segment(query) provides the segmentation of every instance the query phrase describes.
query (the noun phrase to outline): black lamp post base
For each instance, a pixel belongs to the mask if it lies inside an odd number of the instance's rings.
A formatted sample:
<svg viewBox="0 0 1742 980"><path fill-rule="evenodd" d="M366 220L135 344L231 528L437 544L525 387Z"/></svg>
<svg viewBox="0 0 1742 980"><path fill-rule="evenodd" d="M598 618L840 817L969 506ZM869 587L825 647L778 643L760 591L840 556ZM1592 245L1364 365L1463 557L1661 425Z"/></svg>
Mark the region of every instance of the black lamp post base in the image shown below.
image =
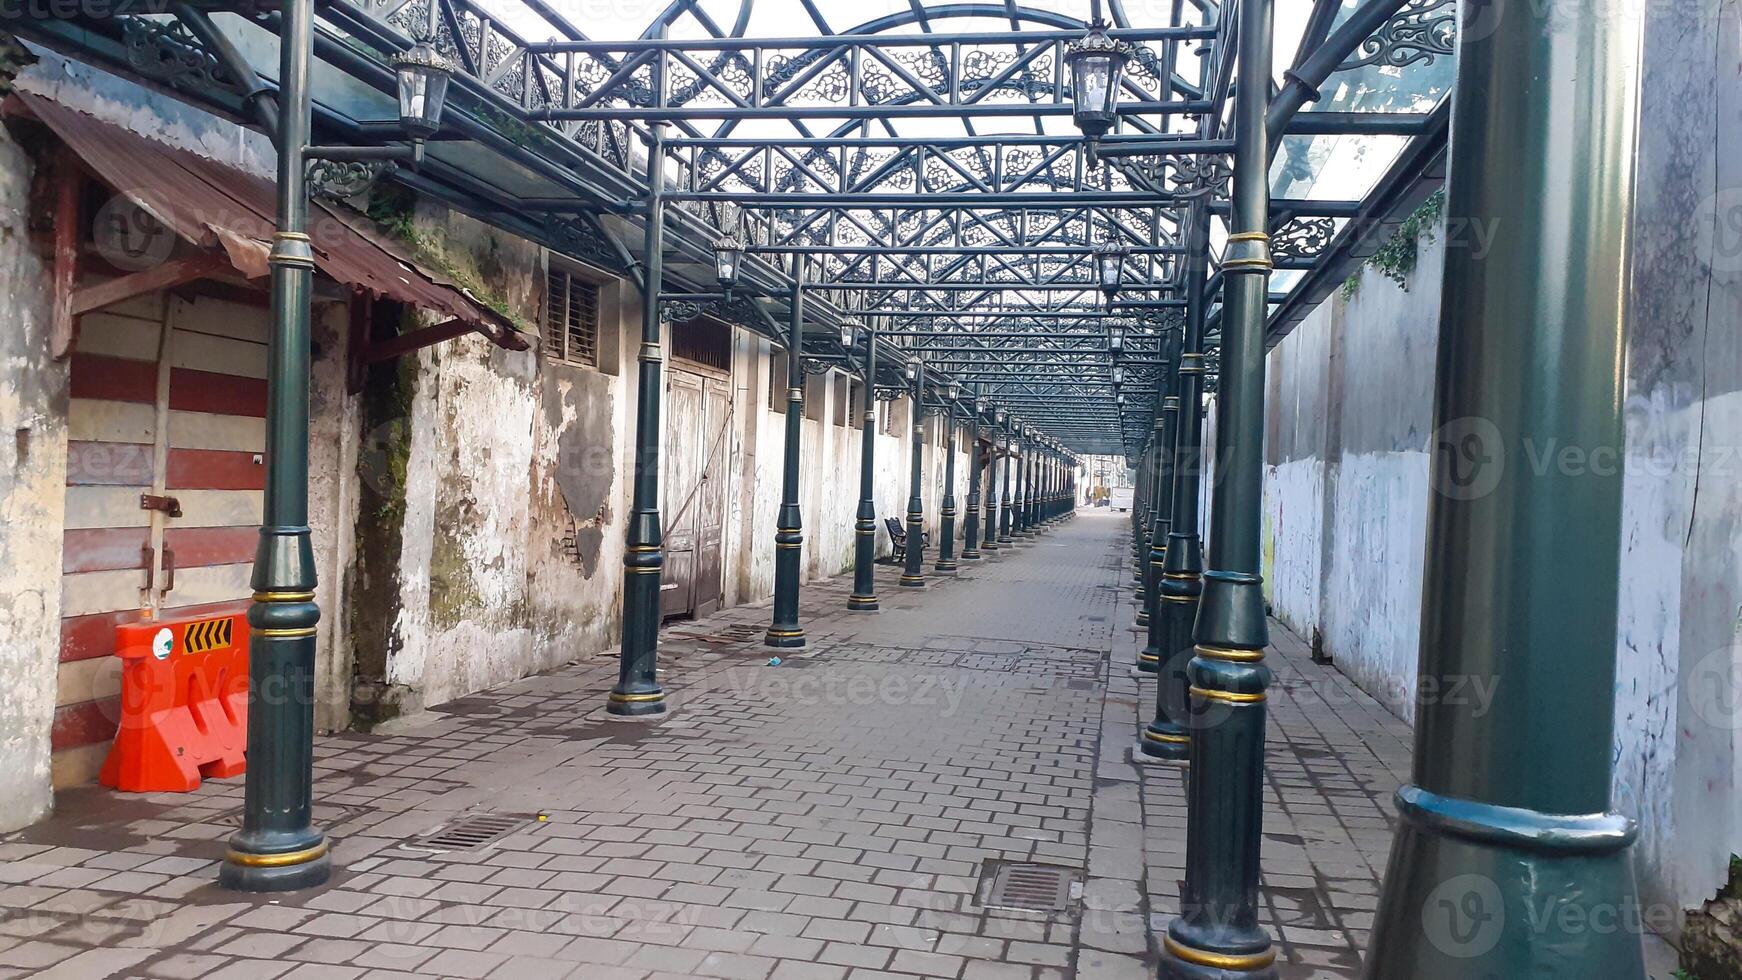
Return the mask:
<svg viewBox="0 0 1742 980"><path fill-rule="evenodd" d="M925 588L927 584L923 575L917 575L903 574L899 580L899 586L907 588Z"/></svg>
<svg viewBox="0 0 1742 980"><path fill-rule="evenodd" d="M1159 673L1160 661L1154 652L1146 649L1138 653L1135 670L1145 674L1154 674Z"/></svg>
<svg viewBox="0 0 1742 980"><path fill-rule="evenodd" d="M765 635L764 645L769 647L784 648L800 648L806 646L806 639L804 631L799 628L770 628Z"/></svg>
<svg viewBox="0 0 1742 980"><path fill-rule="evenodd" d="M274 854L258 854L230 849L219 869L218 880L220 887L230 890L254 893L268 893L296 891L323 885L330 879L333 868L327 842L323 839L317 844L298 852Z"/></svg>
<svg viewBox="0 0 1742 980"><path fill-rule="evenodd" d="M1187 763L1189 759L1191 740L1189 734L1177 726L1159 726L1152 722L1141 731L1137 747L1138 751L1147 758L1160 761Z"/></svg>
<svg viewBox="0 0 1742 980"><path fill-rule="evenodd" d="M1255 956L1244 956L1221 954L1184 946L1167 937L1165 941L1159 974L1162 980L1278 980L1274 950Z"/></svg>
<svg viewBox="0 0 1742 980"><path fill-rule="evenodd" d="M666 713L667 708L662 690L627 692L612 691L609 695L605 710L609 714L630 717L641 717Z"/></svg>
<svg viewBox="0 0 1742 980"><path fill-rule="evenodd" d="M855 594L849 596L847 602L848 611L874 612L879 610L880 604L877 596L863 596Z"/></svg>
<svg viewBox="0 0 1742 980"><path fill-rule="evenodd" d="M949 560L940 560L934 564L933 569L935 572L948 574L953 573L958 570L958 563L954 560Z"/></svg>
<svg viewBox="0 0 1742 980"><path fill-rule="evenodd" d="M960 560L967 561L977 561L982 559L982 554L977 550L970 549L963 552L960 556Z"/></svg>

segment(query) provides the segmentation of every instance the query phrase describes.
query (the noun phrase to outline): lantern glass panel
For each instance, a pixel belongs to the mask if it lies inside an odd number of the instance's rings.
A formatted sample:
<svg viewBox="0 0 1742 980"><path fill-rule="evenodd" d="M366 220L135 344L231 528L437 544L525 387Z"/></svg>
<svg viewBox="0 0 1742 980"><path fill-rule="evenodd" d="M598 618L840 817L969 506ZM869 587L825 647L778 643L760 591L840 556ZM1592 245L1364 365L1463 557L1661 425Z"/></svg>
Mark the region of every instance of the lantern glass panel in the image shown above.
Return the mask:
<svg viewBox="0 0 1742 980"><path fill-rule="evenodd" d="M743 253L740 249L728 247L717 247L715 251L717 279L721 284L729 287L735 284L739 276L741 261Z"/></svg>
<svg viewBox="0 0 1742 980"><path fill-rule="evenodd" d="M426 42L419 42L395 65L401 126L415 137L426 138L439 130L451 74L433 47Z"/></svg>

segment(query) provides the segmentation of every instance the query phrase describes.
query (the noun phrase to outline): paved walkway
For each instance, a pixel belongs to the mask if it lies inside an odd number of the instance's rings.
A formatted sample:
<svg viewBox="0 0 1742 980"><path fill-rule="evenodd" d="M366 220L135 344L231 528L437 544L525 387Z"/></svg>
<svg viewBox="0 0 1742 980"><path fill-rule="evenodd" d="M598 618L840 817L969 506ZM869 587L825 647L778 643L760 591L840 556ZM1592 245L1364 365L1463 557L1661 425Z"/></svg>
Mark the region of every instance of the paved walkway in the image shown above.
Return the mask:
<svg viewBox="0 0 1742 980"><path fill-rule="evenodd" d="M677 710L662 724L614 722L598 710L616 671L610 656L588 660L398 722L390 734L338 734L318 742L317 819L333 838L340 871L322 891L257 901L215 888L215 861L240 818L241 780L210 781L193 795L125 796L94 789L63 793L54 819L0 840L0 977L292 978L386 976L553 978L963 978L967 980L1136 980L1154 975L1150 938L1174 912L1186 830L1180 771L1130 765L1128 751L1153 702L1153 682L1129 676L1136 652L1125 516L1089 513L922 592L897 588L894 568L880 568L881 614L845 613L846 579L808 586L802 606L812 645L775 668L759 642L767 607L742 607L664 631L665 679ZM1389 841L1390 796L1407 764L1409 730L1278 630L1265 849L1265 920L1283 946L1284 978L1356 977ZM477 846L431 836L481 814L505 819L473 831Z"/></svg>

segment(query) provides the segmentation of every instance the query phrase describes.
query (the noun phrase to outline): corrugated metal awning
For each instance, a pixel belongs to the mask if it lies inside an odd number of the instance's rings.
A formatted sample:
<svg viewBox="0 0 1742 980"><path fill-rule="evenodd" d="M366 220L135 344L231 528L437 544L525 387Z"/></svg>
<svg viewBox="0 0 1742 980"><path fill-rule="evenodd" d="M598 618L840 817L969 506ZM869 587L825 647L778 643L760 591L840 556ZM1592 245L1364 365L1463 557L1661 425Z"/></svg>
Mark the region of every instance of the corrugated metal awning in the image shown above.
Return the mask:
<svg viewBox="0 0 1742 980"><path fill-rule="evenodd" d="M10 108L41 121L102 180L184 240L196 246L222 250L236 270L248 279L265 276L276 211L274 182L128 131L39 95L15 91ZM467 290L404 254L404 247L373 230L367 218L316 202L311 209L309 226L318 270L332 279L378 297L391 298L469 325L502 346L525 350L530 344L510 320L481 303Z"/></svg>

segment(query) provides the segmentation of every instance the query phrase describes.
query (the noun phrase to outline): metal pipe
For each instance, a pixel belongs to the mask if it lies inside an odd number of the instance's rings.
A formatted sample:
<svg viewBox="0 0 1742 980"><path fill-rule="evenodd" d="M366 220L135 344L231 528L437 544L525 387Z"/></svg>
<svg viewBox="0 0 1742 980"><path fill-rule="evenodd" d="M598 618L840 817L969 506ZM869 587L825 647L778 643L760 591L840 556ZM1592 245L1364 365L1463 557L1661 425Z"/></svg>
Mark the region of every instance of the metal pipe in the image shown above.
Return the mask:
<svg viewBox="0 0 1742 980"><path fill-rule="evenodd" d="M800 49L806 53L831 51L847 48L933 47L955 44L966 46L1011 45L1021 48L1074 41L1082 36L1080 29L1000 32L928 32L921 34L845 34L821 36L774 38L742 37L612 40L555 40L525 45L531 53L550 55L563 53L628 54L649 51L738 51L756 49ZM1206 40L1214 37L1214 29L1200 26L1173 26L1150 28L1125 28L1109 30L1109 36L1133 43L1168 40Z"/></svg>

